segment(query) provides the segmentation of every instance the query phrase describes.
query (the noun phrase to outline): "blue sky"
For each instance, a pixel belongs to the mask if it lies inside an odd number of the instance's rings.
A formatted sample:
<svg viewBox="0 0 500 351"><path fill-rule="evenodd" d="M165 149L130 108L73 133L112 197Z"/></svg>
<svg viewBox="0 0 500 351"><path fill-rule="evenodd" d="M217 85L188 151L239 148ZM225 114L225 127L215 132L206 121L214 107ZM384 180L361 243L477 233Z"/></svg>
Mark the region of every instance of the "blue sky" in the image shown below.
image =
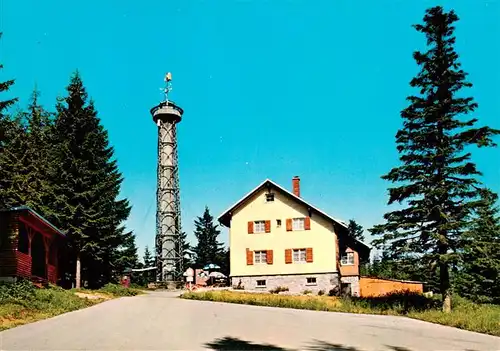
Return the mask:
<svg viewBox="0 0 500 351"><path fill-rule="evenodd" d="M66 1L2 0L0 4L0 31L4 32L0 45L0 61L6 66L0 73L0 79L16 78L12 91L25 105L35 84L42 93L42 102L47 108L54 109L56 96L63 94L72 72L78 69L107 129L125 180L121 192L134 205L127 226L135 231L141 254L145 245L153 246L155 233L156 129L148 110L160 101L164 73L173 72L173 91L171 97L186 111L178 129L182 215L183 227L192 241L193 220L208 205L215 217L263 180L269 178L290 189L292 176L300 175L303 198L334 216L345 220L354 218L366 228L379 223L387 209L387 183L379 178L398 164L394 136L401 123L399 111L406 106L405 97L411 93L408 83L417 71L411 52L425 48L425 39L411 28L411 24L420 23L426 8L440 4L448 10L452 4L461 19L457 26L457 50L474 86L470 91L480 105L477 114L480 122L500 129L500 41L500 3L493 1L302 1L86 1L82 4ZM500 153L498 149L474 150L474 158L484 175L482 181L500 193ZM227 242L227 233L224 229L222 239Z"/></svg>

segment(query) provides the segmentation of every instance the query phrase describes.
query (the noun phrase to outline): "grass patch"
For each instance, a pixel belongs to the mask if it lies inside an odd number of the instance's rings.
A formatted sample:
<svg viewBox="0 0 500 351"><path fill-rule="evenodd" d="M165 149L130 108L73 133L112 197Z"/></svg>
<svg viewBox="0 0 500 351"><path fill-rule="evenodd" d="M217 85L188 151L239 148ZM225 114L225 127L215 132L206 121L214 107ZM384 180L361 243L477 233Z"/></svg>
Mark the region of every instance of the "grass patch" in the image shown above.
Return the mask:
<svg viewBox="0 0 500 351"><path fill-rule="evenodd" d="M112 298L124 296L133 296L142 292L136 289L128 289L117 285L109 284L101 289L97 290L76 289L66 290L59 287L53 286L41 289L35 287L30 281L22 281L15 283L0 283L0 331L24 324L43 319L52 317L57 315L91 306Z"/></svg>
<svg viewBox="0 0 500 351"><path fill-rule="evenodd" d="M440 304L438 300L413 293L398 293L376 298L347 298L324 296L296 296L261 293L250 293L230 291L207 291L203 292L189 292L182 294L181 298L188 299L274 307L302 309L321 311L391 315L402 315L417 319L492 335L500 336L500 305L479 305L458 297L454 298L453 312L446 314L440 311Z"/></svg>

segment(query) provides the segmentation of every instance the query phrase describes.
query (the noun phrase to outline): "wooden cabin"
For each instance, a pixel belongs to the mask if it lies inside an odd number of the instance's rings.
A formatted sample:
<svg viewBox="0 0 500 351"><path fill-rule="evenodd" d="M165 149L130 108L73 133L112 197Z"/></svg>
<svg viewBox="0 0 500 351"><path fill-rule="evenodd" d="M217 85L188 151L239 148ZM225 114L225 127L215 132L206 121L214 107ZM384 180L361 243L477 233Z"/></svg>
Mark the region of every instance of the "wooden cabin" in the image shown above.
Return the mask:
<svg viewBox="0 0 500 351"><path fill-rule="evenodd" d="M25 278L36 282L57 284L59 253L66 240L65 234L36 212L29 207L23 206L0 211L0 280L7 281L14 281L18 278Z"/></svg>

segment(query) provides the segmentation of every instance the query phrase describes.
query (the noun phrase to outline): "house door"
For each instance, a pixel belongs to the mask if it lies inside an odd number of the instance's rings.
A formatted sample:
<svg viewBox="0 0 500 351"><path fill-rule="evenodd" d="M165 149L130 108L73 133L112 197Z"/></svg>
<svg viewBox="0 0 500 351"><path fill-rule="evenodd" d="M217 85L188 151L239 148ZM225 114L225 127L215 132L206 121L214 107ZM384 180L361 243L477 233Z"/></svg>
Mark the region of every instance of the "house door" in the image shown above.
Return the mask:
<svg viewBox="0 0 500 351"><path fill-rule="evenodd" d="M31 248L32 264L32 275L35 276L46 279L47 278L46 259L46 252L43 237L40 233L36 232L32 240Z"/></svg>

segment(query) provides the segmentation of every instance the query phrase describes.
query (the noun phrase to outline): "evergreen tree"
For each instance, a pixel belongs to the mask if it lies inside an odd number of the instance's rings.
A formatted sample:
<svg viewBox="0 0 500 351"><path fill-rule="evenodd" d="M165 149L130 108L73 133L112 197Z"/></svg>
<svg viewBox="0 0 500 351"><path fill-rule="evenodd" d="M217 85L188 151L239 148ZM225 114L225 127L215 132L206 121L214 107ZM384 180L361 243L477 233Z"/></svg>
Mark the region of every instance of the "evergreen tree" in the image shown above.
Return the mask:
<svg viewBox="0 0 500 351"><path fill-rule="evenodd" d="M464 236L464 249L462 255L462 264L457 275L457 289L460 295L482 303L500 303L500 223L499 210L496 206L498 196L490 190L484 189L481 193L481 202L477 209L477 217L470 229Z"/></svg>
<svg viewBox="0 0 500 351"><path fill-rule="evenodd" d="M0 209L11 207L12 201L6 193L6 189L10 189L13 169L12 170L13 165L12 162L17 160L14 143L19 142L19 137L23 130L19 119L13 119L6 113L9 108L19 100L16 98L10 98L12 99L0 100ZM13 80L9 80L0 82L0 93L7 93L15 81ZM4 69L3 66L0 62L0 70ZM0 32L0 40L2 36L2 32Z"/></svg>
<svg viewBox="0 0 500 351"><path fill-rule="evenodd" d="M453 24L459 19L454 11L444 12L442 7L434 7L427 10L423 20L425 24L418 24L413 27L425 35L429 49L425 52L415 52L413 56L421 70L409 85L419 89L419 95L408 97L410 105L400 113L404 121L402 129L395 135L402 165L391 170L383 179L400 184L389 189L389 204L399 202L404 208L385 214L386 223L372 228L372 233L380 237L373 244L390 243L391 257L413 260L439 267L440 290L443 297L443 311L451 311L450 268L457 263L462 234L469 224L472 210L477 204L477 191L479 171L471 160L471 154L465 150L469 145L484 146L495 146L490 137L500 132L487 127L475 128L477 120L473 118L462 121L459 117L473 112L477 107L472 97L463 97L462 88L473 86L466 79L467 74L462 70L454 47L455 41Z"/></svg>
<svg viewBox="0 0 500 351"><path fill-rule="evenodd" d="M194 223L195 225L195 229L194 234L198 241L197 245L193 249L196 259L196 264L200 266L211 263L222 265L221 259L223 254L223 244L218 241L219 232L218 225L214 225L212 216L207 206L205 209L203 216L196 218Z"/></svg>
<svg viewBox="0 0 500 351"><path fill-rule="evenodd" d="M364 241L364 236L363 231L364 233L363 227L357 223L354 219L350 219L348 225L348 232L349 236L356 240L363 241Z"/></svg>
<svg viewBox="0 0 500 351"><path fill-rule="evenodd" d="M122 224L128 217L131 208L125 199L118 200L122 177L113 158L114 151L109 145L107 133L101 125L92 101L87 102L87 93L79 74L75 72L67 89L68 95L57 103L57 112L54 129L54 143L51 175L53 191L53 196L48 217L57 225L68 232L69 255L68 268L73 272L76 286L80 286L82 265L86 266L84 279L91 286L101 285L113 279L123 259L117 252L122 246L129 247L132 234L126 232Z"/></svg>
<svg viewBox="0 0 500 351"><path fill-rule="evenodd" d="M187 235L184 231L180 233L180 238L179 242L181 246L181 250L178 250L182 253L183 265L183 269L185 270L194 263L192 262L191 257L191 246L187 240Z"/></svg>
<svg viewBox="0 0 500 351"><path fill-rule="evenodd" d="M15 189L20 204L26 205L41 213L45 214L52 190L51 191L50 175L51 161L50 157L52 137L52 124L51 113L47 112L38 102L39 92L34 89L27 112L23 112L24 120L26 124L26 132L23 136L22 147L20 151L20 155L21 166L18 170L17 175L13 178L18 180L18 185Z"/></svg>
<svg viewBox="0 0 500 351"><path fill-rule="evenodd" d="M147 245L145 248L143 259L143 264L145 268L152 267L156 266L155 265L155 259L152 254ZM155 275L154 271L145 271L143 275L145 281L145 285L146 285L151 282L155 282Z"/></svg>
<svg viewBox="0 0 500 351"><path fill-rule="evenodd" d="M135 241L135 236L132 232L128 232L122 237L123 241L121 245L114 252L114 256L112 260L112 263L114 267L113 272L116 278L120 278L127 269L141 268L139 266L138 250Z"/></svg>

